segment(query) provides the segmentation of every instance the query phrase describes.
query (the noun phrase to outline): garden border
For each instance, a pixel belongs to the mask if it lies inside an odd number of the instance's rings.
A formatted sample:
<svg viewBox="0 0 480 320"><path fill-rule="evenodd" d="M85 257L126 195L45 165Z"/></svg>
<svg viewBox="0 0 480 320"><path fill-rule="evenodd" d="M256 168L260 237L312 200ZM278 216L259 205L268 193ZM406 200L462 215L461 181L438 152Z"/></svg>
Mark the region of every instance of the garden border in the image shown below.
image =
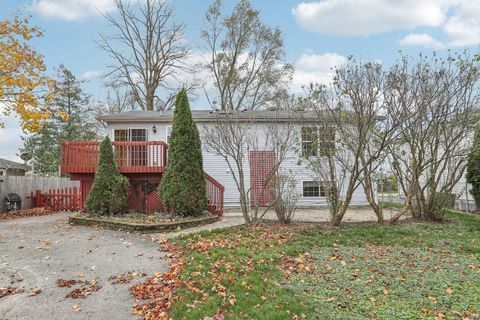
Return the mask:
<svg viewBox="0 0 480 320"><path fill-rule="evenodd" d="M179 228L184 229L213 223L219 221L220 217L215 216L191 219L169 222L153 224L130 223L93 218L76 216L69 216L69 223L74 225L97 226L108 229L131 231L145 233L151 233L167 231L173 231Z"/></svg>

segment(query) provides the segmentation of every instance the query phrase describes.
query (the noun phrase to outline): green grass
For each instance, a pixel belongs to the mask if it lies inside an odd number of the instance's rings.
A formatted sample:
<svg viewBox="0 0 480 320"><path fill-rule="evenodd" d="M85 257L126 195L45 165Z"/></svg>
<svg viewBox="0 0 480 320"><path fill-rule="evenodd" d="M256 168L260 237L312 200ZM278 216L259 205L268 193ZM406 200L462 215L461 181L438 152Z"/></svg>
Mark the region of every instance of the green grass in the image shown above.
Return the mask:
<svg viewBox="0 0 480 320"><path fill-rule="evenodd" d="M176 295L178 299L172 307L170 317L174 319L200 319L214 315L217 310L223 310L227 319L433 319L477 319L480 312L480 218L456 212L448 212L444 215L450 221L442 224L420 223L403 224L393 227L365 226L334 228L290 228L276 227L252 229L241 227L203 233L175 240L184 248L186 265L181 277L189 286L178 289Z"/></svg>
<svg viewBox="0 0 480 320"><path fill-rule="evenodd" d="M403 207L403 203L390 202L384 201L385 202L381 202L382 207L385 208L390 208L401 209Z"/></svg>

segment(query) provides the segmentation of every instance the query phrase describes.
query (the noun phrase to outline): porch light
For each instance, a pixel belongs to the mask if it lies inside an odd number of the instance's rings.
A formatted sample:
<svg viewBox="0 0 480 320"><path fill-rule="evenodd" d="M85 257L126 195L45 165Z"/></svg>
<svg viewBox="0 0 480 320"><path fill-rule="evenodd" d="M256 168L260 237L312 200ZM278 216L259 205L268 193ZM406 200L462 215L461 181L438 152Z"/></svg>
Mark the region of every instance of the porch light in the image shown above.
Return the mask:
<svg viewBox="0 0 480 320"><path fill-rule="evenodd" d="M157 129L155 125L153 125L152 130L154 134L157 132Z"/></svg>

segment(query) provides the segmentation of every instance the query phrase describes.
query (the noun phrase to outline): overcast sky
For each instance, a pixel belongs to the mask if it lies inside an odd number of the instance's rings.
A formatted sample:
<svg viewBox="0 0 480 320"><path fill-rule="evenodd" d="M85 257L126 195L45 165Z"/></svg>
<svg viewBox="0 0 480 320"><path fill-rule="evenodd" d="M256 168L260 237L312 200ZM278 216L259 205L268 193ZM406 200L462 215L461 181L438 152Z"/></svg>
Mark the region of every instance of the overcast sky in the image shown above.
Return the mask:
<svg viewBox="0 0 480 320"><path fill-rule="evenodd" d="M294 90L309 82L328 82L331 77L331 67L342 63L346 57L352 55L365 61L376 60L388 65L398 58L400 49L403 53L415 55L421 52L428 54L435 50L444 55L448 49L461 50L465 47L477 47L480 43L480 0L329 0L307 1L285 0L252 0L253 6L261 12L262 21L272 26L279 26L284 33L286 48L286 60L296 65L296 73L293 84ZM104 98L105 90L102 86L101 76L109 60L94 42L99 33L109 32L102 14L107 13L116 14L111 0L0 0L0 16L4 18L17 11L23 14L32 16L32 23L43 28L45 37L34 41L35 48L44 55L49 71L53 76L53 68L62 63L81 79L89 80L84 89L98 99ZM203 24L203 17L210 0L168 0L174 4L176 15L175 19L186 24L186 39L193 49L191 61L199 61L204 54L200 45L200 30ZM16 154L22 143L18 120L14 118L3 119L6 124L6 128L0 129L0 157L18 161ZM200 98L192 107L199 109L206 107ZM230 10L237 1L225 0L226 9Z"/></svg>

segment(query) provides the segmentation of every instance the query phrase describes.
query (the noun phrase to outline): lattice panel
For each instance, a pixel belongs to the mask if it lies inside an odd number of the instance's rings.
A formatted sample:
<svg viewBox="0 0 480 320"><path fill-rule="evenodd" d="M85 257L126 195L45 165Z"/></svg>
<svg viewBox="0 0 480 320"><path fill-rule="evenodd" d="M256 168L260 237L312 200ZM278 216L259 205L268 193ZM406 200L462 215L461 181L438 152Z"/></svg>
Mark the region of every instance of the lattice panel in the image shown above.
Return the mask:
<svg viewBox="0 0 480 320"><path fill-rule="evenodd" d="M258 205L262 207L270 203L275 199L275 195L273 185L273 179L267 186L266 181L274 168L275 164L275 155L274 151L250 151L250 170L251 192L251 205L254 206Z"/></svg>
<svg viewBox="0 0 480 320"><path fill-rule="evenodd" d="M163 204L158 197L157 190L160 181L137 180L130 179L130 193L125 210L124 211L134 210L141 213L151 213L163 210ZM85 201L91 189L94 180L82 180L81 182L82 206L84 206Z"/></svg>
<svg viewBox="0 0 480 320"><path fill-rule="evenodd" d="M163 204L160 200L158 196L157 190L159 183L158 181L138 180L130 180L130 195L127 202L127 210L133 209L134 210L141 213L152 213L156 211L161 211L163 208Z"/></svg>

